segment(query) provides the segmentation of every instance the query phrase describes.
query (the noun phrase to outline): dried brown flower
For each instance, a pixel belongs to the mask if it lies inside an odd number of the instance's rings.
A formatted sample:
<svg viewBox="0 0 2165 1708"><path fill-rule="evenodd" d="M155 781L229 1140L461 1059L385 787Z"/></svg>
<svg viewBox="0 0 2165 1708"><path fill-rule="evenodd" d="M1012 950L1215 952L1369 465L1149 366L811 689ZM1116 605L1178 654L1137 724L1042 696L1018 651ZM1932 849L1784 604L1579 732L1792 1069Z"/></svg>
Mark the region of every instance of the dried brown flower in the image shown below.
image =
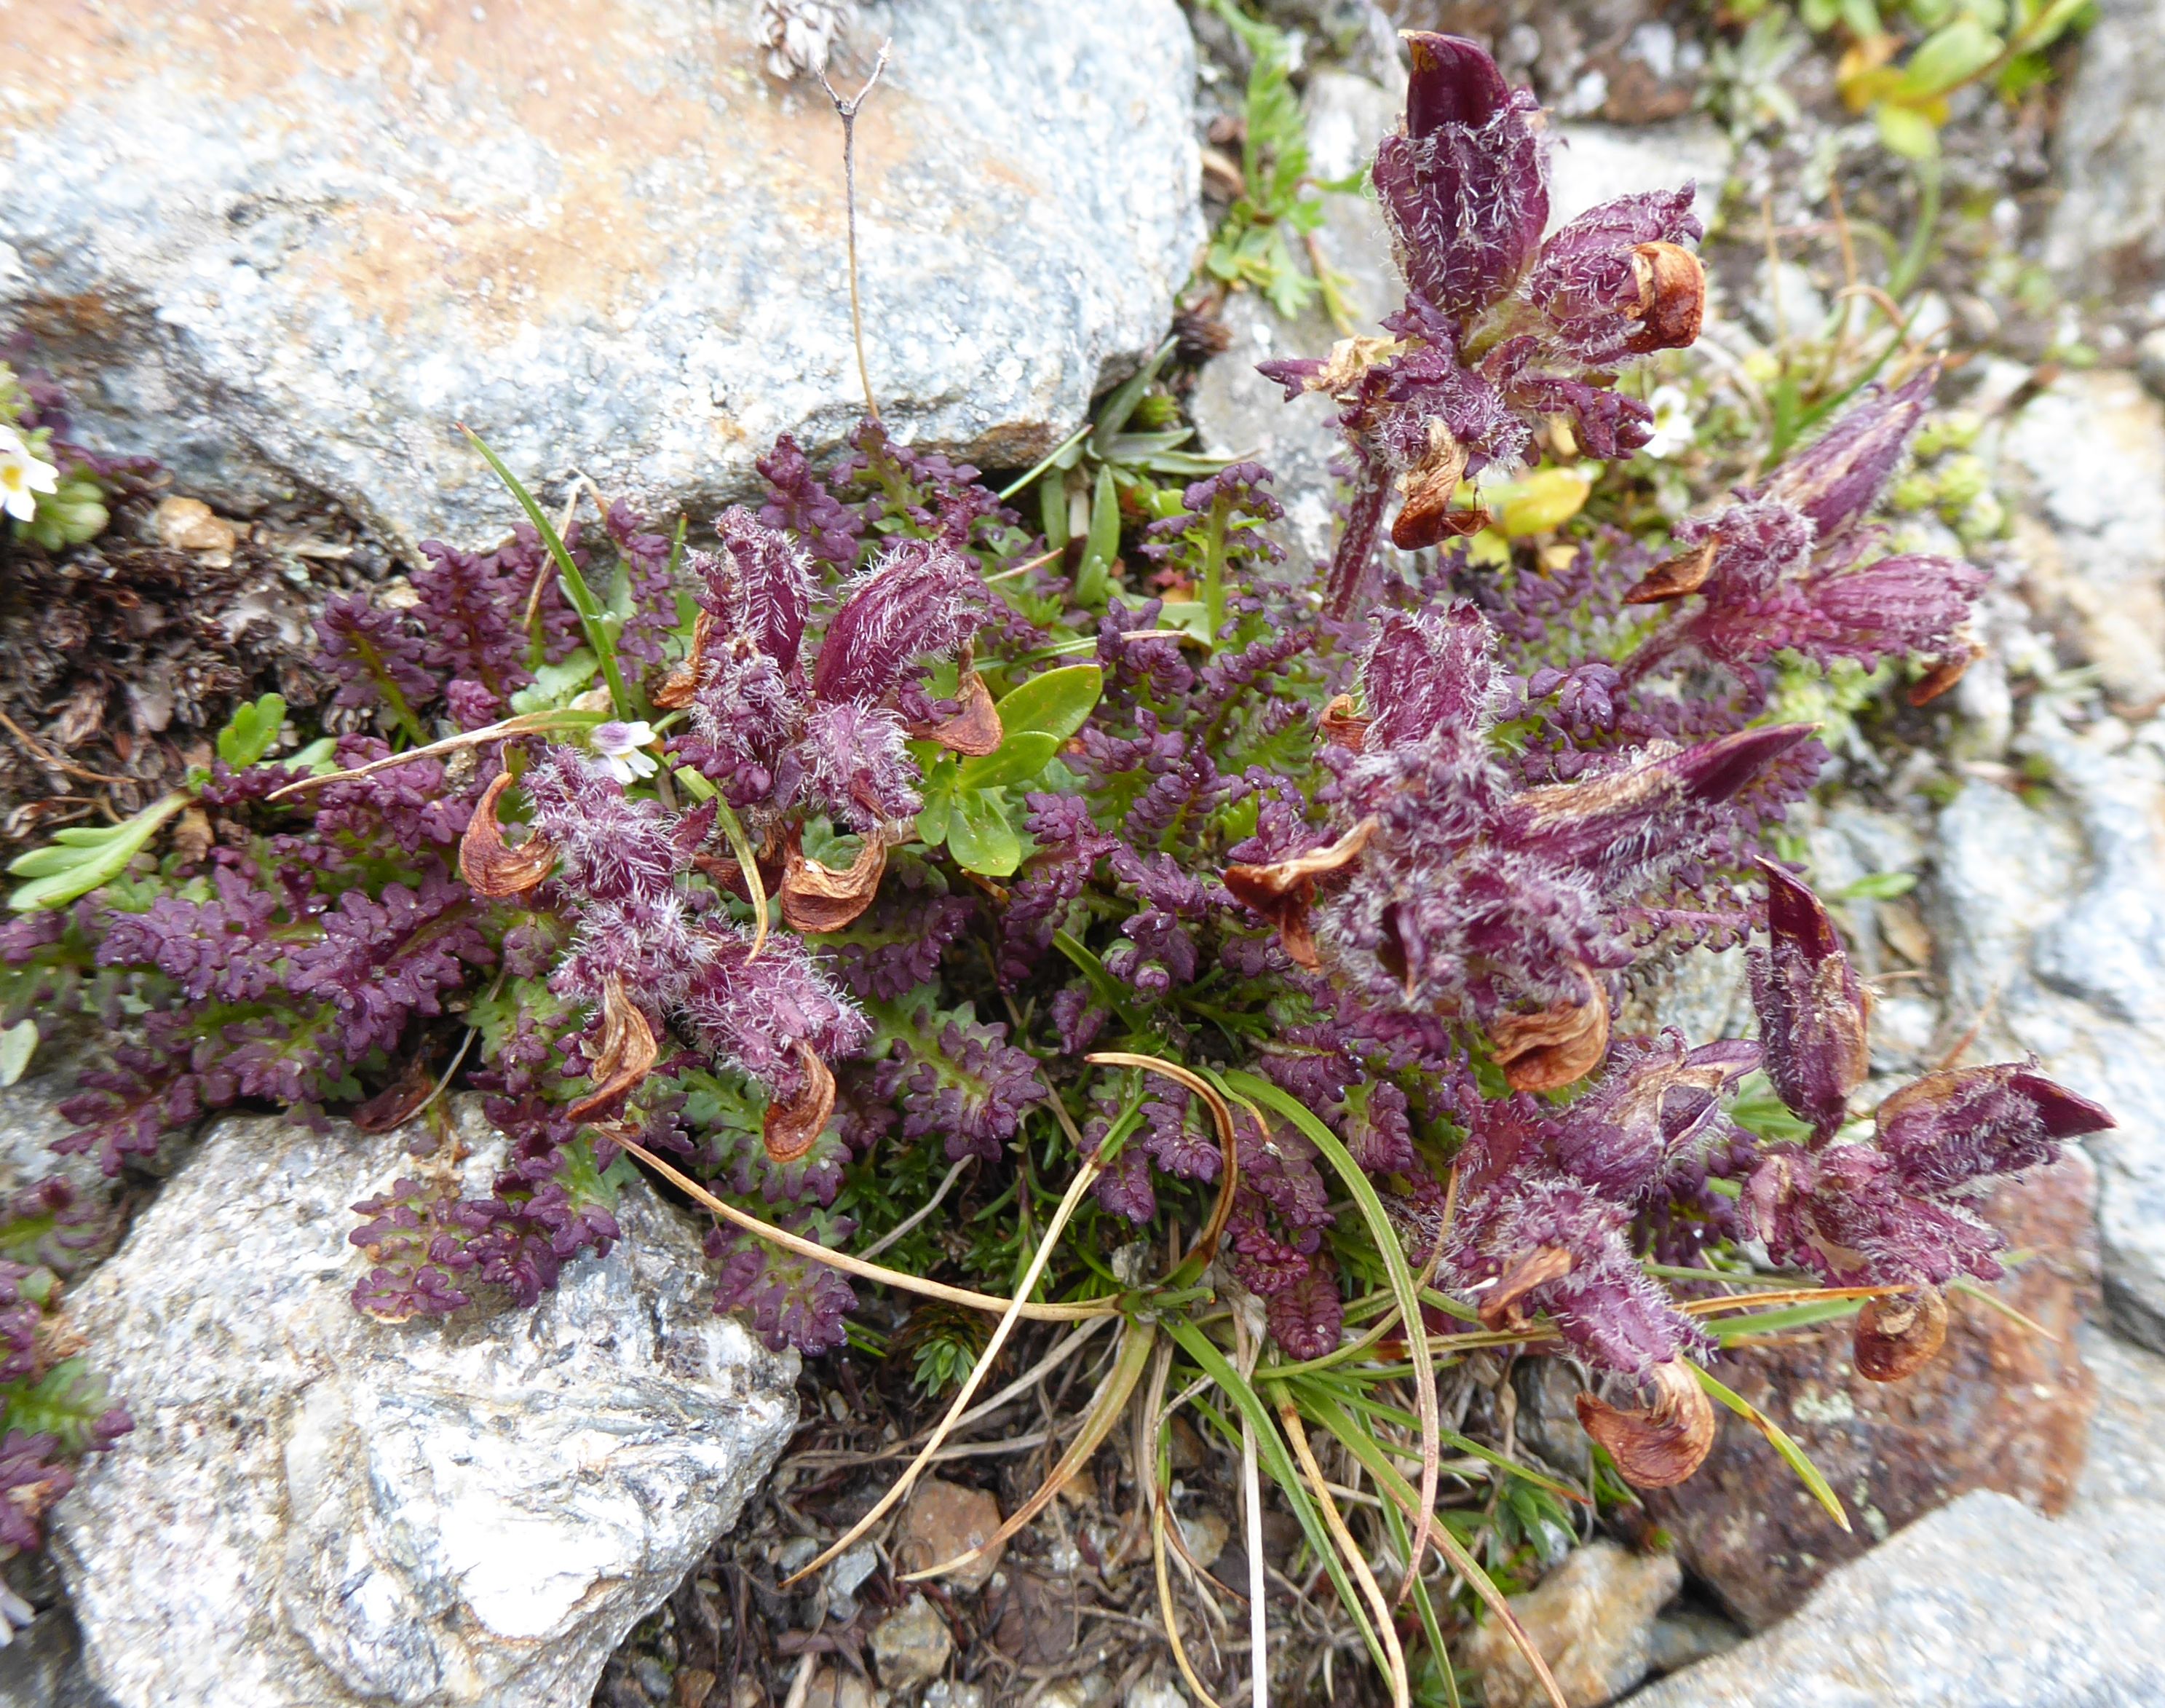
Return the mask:
<svg viewBox="0 0 2165 1708"><path fill-rule="evenodd" d="M557 859L557 849L538 834L515 847L506 844L495 812L498 800L514 780L508 772L499 773L487 787L460 841L459 863L461 878L476 894L490 899L508 897L534 888L549 876Z"/></svg>
<svg viewBox="0 0 2165 1708"><path fill-rule="evenodd" d="M1665 1488L1685 1481L1701 1466L1712 1447L1716 1423L1710 1402L1690 1368L1681 1358L1655 1364L1647 1377L1655 1397L1646 1408L1624 1409L1613 1406L1590 1393L1579 1393L1575 1402L1583 1428L1609 1454L1625 1480L1640 1488Z"/></svg>

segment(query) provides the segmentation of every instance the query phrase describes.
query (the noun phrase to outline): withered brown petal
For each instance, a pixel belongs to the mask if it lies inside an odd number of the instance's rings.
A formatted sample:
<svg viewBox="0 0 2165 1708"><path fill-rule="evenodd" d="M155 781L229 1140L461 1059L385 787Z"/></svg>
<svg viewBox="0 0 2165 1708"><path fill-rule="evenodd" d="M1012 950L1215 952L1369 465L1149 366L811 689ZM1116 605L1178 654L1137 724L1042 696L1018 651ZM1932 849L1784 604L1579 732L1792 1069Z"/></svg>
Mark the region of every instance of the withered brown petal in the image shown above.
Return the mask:
<svg viewBox="0 0 2165 1708"><path fill-rule="evenodd" d="M1589 1392L1578 1394L1575 1402L1583 1428L1610 1455L1625 1479L1638 1488L1663 1488L1683 1482L1701 1466L1711 1448L1717 1425L1710 1402L1687 1364L1678 1358L1656 1365L1649 1374L1655 1398L1646 1408L1624 1409L1612 1406Z"/></svg>
<svg viewBox="0 0 2165 1708"><path fill-rule="evenodd" d="M603 983L603 1031L599 1052L589 1069L594 1089L565 1111L573 1120L582 1119L629 1093L648 1074L658 1056L657 1041L643 1011L629 998L621 974L610 974Z"/></svg>
<svg viewBox="0 0 2165 1708"><path fill-rule="evenodd" d="M1222 882L1235 899L1277 925L1283 946L1295 963L1312 970L1320 965L1308 916L1316 893L1316 880L1346 869L1357 857L1377 827L1376 820L1364 820L1329 846L1290 859L1267 864L1236 864L1225 868Z"/></svg>
<svg viewBox="0 0 2165 1708"><path fill-rule="evenodd" d="M949 750L967 756L981 756L998 751L1005 736L992 694L980 674L972 670L961 687L962 705L954 716L935 724L914 727L911 733L920 739L928 739Z"/></svg>
<svg viewBox="0 0 2165 1708"><path fill-rule="evenodd" d="M1435 545L1446 539L1471 535L1487 527L1492 519L1489 511L1479 507L1455 511L1450 508L1450 495L1456 487L1456 481L1439 496L1420 489L1409 498L1392 525L1391 540L1400 551L1414 551Z"/></svg>
<svg viewBox="0 0 2165 1708"><path fill-rule="evenodd" d="M1633 266L1639 293L1640 333L1631 342L1641 353L1687 347L1697 340L1701 330L1706 291L1704 267L1696 255L1674 244L1657 241L1637 245L1633 251Z"/></svg>
<svg viewBox="0 0 2165 1708"><path fill-rule="evenodd" d="M791 929L807 934L842 930L860 916L875 897L887 863L888 843L877 832L866 837L851 867L840 872L805 857L793 838L786 850L781 890L782 919Z"/></svg>
<svg viewBox="0 0 2165 1708"><path fill-rule="evenodd" d="M772 1161L785 1164L803 1156L817 1141L833 1114L837 1090L833 1075L818 1053L801 1040L794 1045L804 1078L797 1096L787 1101L770 1101L763 1122L763 1141Z"/></svg>
<svg viewBox="0 0 2165 1708"><path fill-rule="evenodd" d="M1578 1003L1560 1003L1535 1015L1504 1015L1491 1024L1489 1032L1496 1062L1504 1069L1506 1082L1513 1090L1544 1093L1574 1083L1599 1065L1608 1051L1610 1018L1606 994L1582 968L1585 994Z"/></svg>
<svg viewBox="0 0 2165 1708"><path fill-rule="evenodd" d="M1949 1314L1944 1295L1937 1287L1921 1285L1907 1294L1867 1300L1857 1318L1853 1332L1854 1361L1858 1373L1878 1383L1904 1379L1931 1361L1944 1344Z"/></svg>
<svg viewBox="0 0 2165 1708"><path fill-rule="evenodd" d="M1652 604L1683 598L1699 591L1708 579L1718 546L1718 540L1711 535L1698 546L1661 561L1625 595L1625 603L1630 604Z"/></svg>
<svg viewBox="0 0 2165 1708"><path fill-rule="evenodd" d="M372 1134L387 1132L404 1123L429 1099L434 1089L435 1077L429 1057L424 1053L408 1061L397 1078L383 1089L356 1107L349 1118L360 1132Z"/></svg>
<svg viewBox="0 0 2165 1708"><path fill-rule="evenodd" d="M1356 714L1354 697L1342 693L1334 697L1325 708L1318 720L1319 733L1328 744L1354 752L1362 751L1371 720Z"/></svg>
<svg viewBox="0 0 2165 1708"><path fill-rule="evenodd" d="M477 895L498 899L530 889L547 878L558 857L556 846L537 834L514 848L505 842L495 813L498 800L514 780L507 771L490 781L475 809L460 844L459 863L461 878Z"/></svg>
<svg viewBox="0 0 2165 1708"><path fill-rule="evenodd" d="M696 618L690 650L686 659L670 672L652 694L653 704L664 709L678 709L689 705L698 688L703 664L704 651L712 634L713 617L703 609Z"/></svg>
<svg viewBox="0 0 2165 1708"><path fill-rule="evenodd" d="M1499 1276L1493 1288L1484 1291L1477 1313L1483 1325L1493 1331L1522 1326L1526 1318L1518 1308L1520 1301L1535 1288L1568 1274L1573 1265L1572 1253L1566 1247L1541 1246L1521 1256Z"/></svg>
<svg viewBox="0 0 2165 1708"><path fill-rule="evenodd" d="M1973 646L1937 661L1907 691L1907 700L1913 708L1925 705L1955 687L1975 660L1983 656L1983 648Z"/></svg>

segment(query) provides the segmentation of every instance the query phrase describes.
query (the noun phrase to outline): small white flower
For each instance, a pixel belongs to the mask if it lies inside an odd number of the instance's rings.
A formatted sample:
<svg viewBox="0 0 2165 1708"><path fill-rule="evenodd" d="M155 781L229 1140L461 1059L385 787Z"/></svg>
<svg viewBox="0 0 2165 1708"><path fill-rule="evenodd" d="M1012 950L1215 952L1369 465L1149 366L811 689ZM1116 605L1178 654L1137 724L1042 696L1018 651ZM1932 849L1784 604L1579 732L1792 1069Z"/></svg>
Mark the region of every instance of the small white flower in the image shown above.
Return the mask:
<svg viewBox="0 0 2165 1708"><path fill-rule="evenodd" d="M1695 432L1688 394L1680 387L1671 384L1657 387L1648 400L1653 413L1653 434L1642 450L1642 454L1654 458L1666 458L1692 444Z"/></svg>
<svg viewBox="0 0 2165 1708"><path fill-rule="evenodd" d="M36 513L36 494L56 491L58 468L34 455L18 430L10 425L0 424L0 507L8 516L28 523Z"/></svg>
<svg viewBox="0 0 2165 1708"><path fill-rule="evenodd" d="M645 720L628 722L613 720L597 726L591 735L591 746L621 786L654 775L658 768L657 760L643 750L655 741L655 732Z"/></svg>

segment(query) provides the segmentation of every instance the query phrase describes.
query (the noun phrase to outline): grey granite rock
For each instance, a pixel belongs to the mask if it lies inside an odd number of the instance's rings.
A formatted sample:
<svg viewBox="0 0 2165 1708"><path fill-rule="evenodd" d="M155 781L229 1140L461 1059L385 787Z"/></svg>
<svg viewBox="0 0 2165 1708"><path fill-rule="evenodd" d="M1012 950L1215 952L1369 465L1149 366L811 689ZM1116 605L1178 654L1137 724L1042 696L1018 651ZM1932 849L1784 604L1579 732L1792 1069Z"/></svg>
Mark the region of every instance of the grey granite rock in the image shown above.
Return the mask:
<svg viewBox="0 0 2165 1708"><path fill-rule="evenodd" d="M2108 691L2129 704L2153 704L2165 696L2165 408L2125 371L2089 371L2066 374L2026 405L2004 435L2002 466L2029 501L2015 534L2026 594L2052 630L2100 670Z"/></svg>
<svg viewBox="0 0 2165 1708"><path fill-rule="evenodd" d="M2057 788L2033 804L1994 783L1971 783L1939 816L1931 919L1942 950L1953 1020L1979 1023L1980 1058L2034 1051L2054 1075L2110 1108L2120 1125L2089 1142L2101 1175L2099 1217L2107 1301L2128 1331L2165 1349L2165 726L2154 722L2135 732L2107 718L2076 734L2042 704L2020 742L2047 764Z"/></svg>
<svg viewBox="0 0 2165 1708"><path fill-rule="evenodd" d="M673 1589L756 1489L793 1425L793 1362L763 1355L735 1322L711 1314L696 1231L639 1183L624 1190L619 1212L624 1238L605 1260L574 1262L538 1307L391 1326L359 1316L346 1296L366 1262L347 1241L351 1203L419 1168L395 1135L375 1138L262 1118L222 1120L73 1302L76 1318L135 1415L137 1430L91 1467L58 1510L53 1544L75 1604L90 1679L127 1708L345 1708L358 1703L528 1708L585 1703L605 1658L634 1621ZM459 1111L468 1189L484 1189L503 1144L469 1105Z"/></svg>
<svg viewBox="0 0 2165 1708"><path fill-rule="evenodd" d="M2155 290L2165 264L2165 133L2155 121L2161 102L2165 103L2165 4L2159 0L2101 0L2095 24L2083 40L2080 63L2058 127L2056 145L2063 187L2049 233L2048 258L2072 288L2083 294L2105 297Z"/></svg>
<svg viewBox="0 0 2165 1708"><path fill-rule="evenodd" d="M1759 1637L1630 1697L1631 1708L2146 1708L2165 1700L2165 1439L2155 1421L2165 1412L2165 1359L2094 1331L2083 1337L2082 1352L2099 1374L2102 1399L2088 1469L2076 1501L2064 1519L2049 1521L2004 1494L1976 1491L1906 1527L1872 1552L1835 1572L1798 1613Z"/></svg>
<svg viewBox="0 0 2165 1708"><path fill-rule="evenodd" d="M94 443L158 454L189 484L245 495L306 482L404 536L497 537L511 512L452 424L470 422L524 475L554 484L580 468L613 496L667 494L699 509L751 488L753 459L782 430L832 444L863 409L850 332L839 123L816 87L776 82L753 40L751 0L533 0L417 9L379 0L324 8L225 0L211 7L0 10L0 318L27 324L78 398L77 421ZM1093 389L1156 345L1200 243L1190 35L1175 0L912 0L862 8L832 70L851 88L891 34L892 67L858 124L861 271L873 388L899 435L1004 465L1030 461L1080 419Z"/></svg>

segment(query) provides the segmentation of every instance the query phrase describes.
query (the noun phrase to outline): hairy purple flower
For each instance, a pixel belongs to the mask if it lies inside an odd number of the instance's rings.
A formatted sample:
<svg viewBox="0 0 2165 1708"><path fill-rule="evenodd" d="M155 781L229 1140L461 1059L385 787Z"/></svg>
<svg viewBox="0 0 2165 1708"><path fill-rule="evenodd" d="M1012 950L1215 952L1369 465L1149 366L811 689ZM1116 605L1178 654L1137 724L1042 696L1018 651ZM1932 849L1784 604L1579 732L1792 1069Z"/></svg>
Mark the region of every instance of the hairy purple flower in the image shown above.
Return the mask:
<svg viewBox="0 0 2165 1708"><path fill-rule="evenodd" d="M1627 197L1583 214L1544 240L1548 210L1546 160L1532 95L1510 90L1487 51L1461 38L1413 33L1406 129L1380 144L1372 174L1409 293L1403 309L1383 323L1392 339L1346 340L1325 360L1276 361L1262 367L1294 394L1322 391L1341 404L1340 426L1357 463L1354 491L1325 598L1329 617L1356 615L1370 601L1372 541L1393 492L1402 500L1391 536L1410 551L1482 525L1481 514L1454 509L1459 482L1486 468L1514 465L1541 418L1559 412L1574 419L1582 444L1602 458L1626 457L1647 442L1651 416L1645 405L1612 389L1617 363L1694 341L1705 299L1704 273L1688 245L1701 235L1688 190Z"/></svg>
<svg viewBox="0 0 2165 1708"><path fill-rule="evenodd" d="M1635 681L1679 653L1696 653L1741 673L1788 648L1824 664L1848 658L1870 667L1884 657L1919 656L1966 663L1969 650L1963 627L1988 577L1971 565L1924 553L1874 556L1883 535L1864 522L1905 455L1936 381L1937 369L1928 366L1894 394L1872 387L1813 445L1720 514L1678 526L1679 554L1653 568L1628 597L1634 603L1651 604L1698 596L1699 601L1654 633L1623 668L1626 681Z"/></svg>
<svg viewBox="0 0 2165 1708"><path fill-rule="evenodd" d="M873 566L841 589L842 603L829 623L813 672L814 692L827 703L876 700L898 689L912 662L921 656L951 653L973 634L984 619L988 598L981 576L969 559L940 541L903 540L889 548Z"/></svg>
<svg viewBox="0 0 2165 1708"><path fill-rule="evenodd" d="M1368 718L1359 754L1338 756L1341 839L1330 848L1273 866L1233 867L1226 882L1267 918L1272 894L1284 899L1276 918L1292 952L1302 946L1308 896L1314 895L1314 952L1370 1001L1399 1004L1488 1025L1514 1083L1533 1089L1567 1083L1599 1062L1608 1036L1607 1001L1597 975L1631 963L1630 912L1703 851L1725 821L1726 804L1808 730L1756 730L1678 751L1651 746L1588 770L1573 783L1520 791L1487 746L1499 693L1489 626L1470 604L1443 611L1389 616L1381 625L1362 672Z"/></svg>
<svg viewBox="0 0 2165 1708"><path fill-rule="evenodd" d="M1753 957L1753 986L1770 1079L1785 1103L1813 1128L1806 1146L1766 1146L1745 1186L1743 1202L1752 1229L1778 1261L1799 1263L1836 1283L1944 1284L1960 1273L1995 1278L2001 1239L1967 1205L1983 1183L2053 1161L2063 1141L2111 1126L2108 1111L2048 1079L2031 1063L1936 1072L1898 1090L1880 1104L1871 1140L1840 1136L1847 1094L1862 1078L1867 1057L1860 990L1823 907L1807 888L1765 862L1771 945ZM1937 1347L1933 1336L1917 1358L1896 1358L1887 1368L1900 1374Z"/></svg>

